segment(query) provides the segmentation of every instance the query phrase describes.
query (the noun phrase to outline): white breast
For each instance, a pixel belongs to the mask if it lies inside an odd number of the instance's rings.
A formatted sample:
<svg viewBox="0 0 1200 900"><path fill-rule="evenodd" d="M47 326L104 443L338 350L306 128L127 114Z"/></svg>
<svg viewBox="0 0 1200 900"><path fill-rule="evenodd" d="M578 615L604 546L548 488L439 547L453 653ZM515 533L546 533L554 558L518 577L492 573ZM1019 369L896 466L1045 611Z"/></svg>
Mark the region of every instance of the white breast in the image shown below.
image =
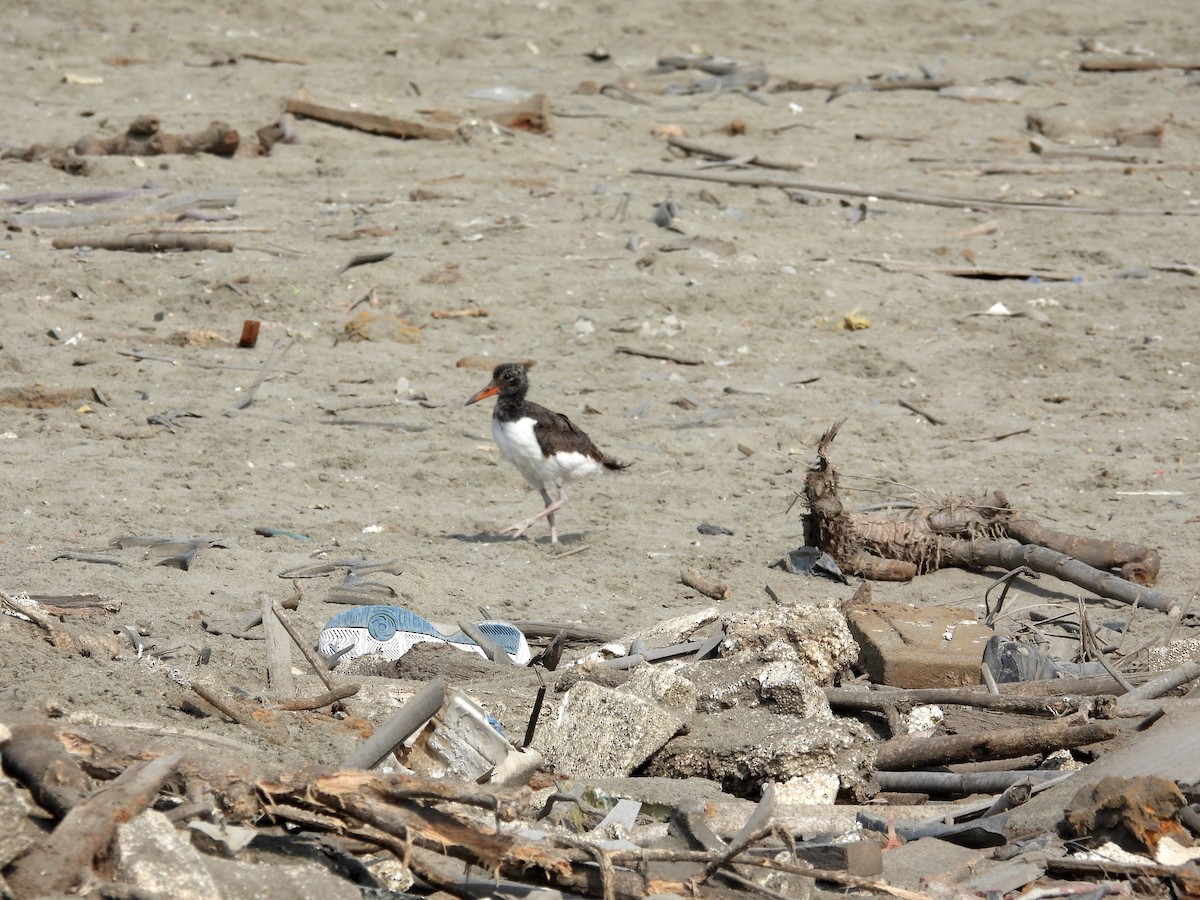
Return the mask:
<svg viewBox="0 0 1200 900"><path fill-rule="evenodd" d="M515 422L503 422L493 419L492 425L493 437L503 456L513 464L530 484L537 488L548 488L553 485L558 486L573 479L599 470L600 465L593 459L579 452L559 453L547 458L543 454L534 432L534 419L523 418Z"/></svg>

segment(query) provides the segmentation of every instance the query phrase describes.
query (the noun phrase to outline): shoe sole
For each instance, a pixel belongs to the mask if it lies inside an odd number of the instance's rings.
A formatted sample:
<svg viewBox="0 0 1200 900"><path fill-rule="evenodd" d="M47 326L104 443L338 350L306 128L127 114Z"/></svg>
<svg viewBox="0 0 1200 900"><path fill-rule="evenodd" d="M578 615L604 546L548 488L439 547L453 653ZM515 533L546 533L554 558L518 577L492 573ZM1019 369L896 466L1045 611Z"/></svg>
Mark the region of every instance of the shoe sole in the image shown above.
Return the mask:
<svg viewBox="0 0 1200 900"><path fill-rule="evenodd" d="M358 607L339 613L327 622L317 641L317 651L328 658L349 645L350 649L342 656L346 659L377 652L390 660L397 659L418 643L442 643L487 657L485 651L460 629L452 634L445 634L424 618L405 608L396 606L375 605ZM515 664L523 665L529 662L531 655L526 638L520 630L507 623L491 620L475 624L479 629L501 647Z"/></svg>

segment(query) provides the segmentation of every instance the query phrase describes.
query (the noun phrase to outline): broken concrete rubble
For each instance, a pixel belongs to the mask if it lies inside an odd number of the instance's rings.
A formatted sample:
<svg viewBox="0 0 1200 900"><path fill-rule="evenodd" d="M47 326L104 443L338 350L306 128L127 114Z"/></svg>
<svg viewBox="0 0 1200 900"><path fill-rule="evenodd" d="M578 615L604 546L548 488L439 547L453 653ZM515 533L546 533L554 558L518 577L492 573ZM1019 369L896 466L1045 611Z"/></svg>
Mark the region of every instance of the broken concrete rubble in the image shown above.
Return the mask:
<svg viewBox="0 0 1200 900"><path fill-rule="evenodd" d="M266 869L246 861L228 859L198 852L163 813L147 810L117 830L116 866L119 877L149 895L191 900L211 900L216 897L254 897L258 900L321 900L353 900L362 894L353 885L313 863L305 864L274 865Z"/></svg>
<svg viewBox="0 0 1200 900"><path fill-rule="evenodd" d="M820 685L831 684L834 678L854 663L858 653L858 648L847 627L846 618L830 603L788 603L731 614L725 618L726 637L721 646L721 655L728 656L749 652L757 654L763 660L794 661L806 669L809 676Z"/></svg>
<svg viewBox="0 0 1200 900"><path fill-rule="evenodd" d="M216 884L208 870L202 856L162 813L149 810L117 829L116 852L116 866L120 878L151 894L174 897L180 900L204 900L219 895Z"/></svg>
<svg viewBox="0 0 1200 900"><path fill-rule="evenodd" d="M609 777L629 775L683 727L695 706L695 689L686 680L667 672L647 667L638 670L619 688L607 688L585 680L575 684L562 699L551 723L539 731L535 746L542 752L548 765L560 774L574 776Z"/></svg>
<svg viewBox="0 0 1200 900"><path fill-rule="evenodd" d="M762 661L755 652L747 652L719 659L685 665L677 673L695 685L697 695L696 706L698 712L708 713L740 707L749 708L764 706L775 712L811 719L832 719L832 713L823 691L808 674L808 669L796 660Z"/></svg>
<svg viewBox="0 0 1200 900"><path fill-rule="evenodd" d="M726 792L740 797L757 798L766 782L785 783L799 778L808 784L807 790L819 796L829 795L830 775L837 780L838 789L849 795L865 799L870 793L869 783L874 754L872 737L866 727L851 721L824 722L818 727L804 719L786 715L763 715L749 709L735 708L725 712L693 717L688 733L672 739L647 762L646 774L676 778L703 777L718 782ZM799 792L798 782L791 789Z"/></svg>
<svg viewBox="0 0 1200 900"><path fill-rule="evenodd" d="M613 642L619 666L584 651L572 665L549 661L536 673L509 666L454 668L467 653L444 654L438 676L421 687L363 670L361 688L325 683L326 697L349 698L364 717L306 719L304 727L332 728L330 742L358 742L341 759L385 760L385 770L264 771L241 762L227 771L177 754L152 761L181 768L171 790L210 797L202 819L190 813L192 838L156 811L134 816L118 835L125 882L172 896L350 897L361 887L422 891L471 884L445 872L444 854L498 875L511 890L532 879L569 894L634 900L664 885L676 896L718 897L753 885L790 897L823 896L823 888L943 892L1009 890L1051 878L1125 870L1161 873L1181 895L1200 882L1195 836L1185 818L1200 774L1179 752L1195 729L1189 701L1159 701L1160 718L1140 735L1112 697L1058 696L1054 682L1007 685L995 694L975 686L905 689L867 682L873 671L897 682L904 666L873 666L833 602L802 602L773 590L773 606L680 618L657 633L665 645ZM60 813L92 801L93 782L144 766L146 745L58 732L50 725L14 727L5 762L26 783L73 784L72 792L30 790ZM273 858L266 878L258 829L268 820L288 823L289 855L305 830L316 830L332 863L311 869ZM904 625L937 638L919 649L926 664L972 624L960 611L903 607ZM1113 742L1123 731L1136 749L1109 753L1075 775L1048 771L1062 748ZM243 729L270 722L280 708L251 711L206 689ZM24 848L0 840L13 858L17 898L38 880ZM1153 785L1130 782L1138 766L1153 766L1161 776ZM997 756L1007 769L990 773L977 763L948 764ZM69 749L92 747L85 778ZM1051 846L1040 838L1061 831L1076 839ZM5 802L0 814L27 820L28 814ZM1083 767L1091 751L1077 750L1066 762ZM445 682L449 672L472 684L470 691ZM1172 672L1175 687L1185 684L1190 668ZM1040 810L1046 818L1029 834L1030 815ZM145 801L131 795L122 816ZM1137 708L1155 694L1138 688ZM975 789L1001 794L972 801ZM1095 690L1117 690L1111 677Z"/></svg>

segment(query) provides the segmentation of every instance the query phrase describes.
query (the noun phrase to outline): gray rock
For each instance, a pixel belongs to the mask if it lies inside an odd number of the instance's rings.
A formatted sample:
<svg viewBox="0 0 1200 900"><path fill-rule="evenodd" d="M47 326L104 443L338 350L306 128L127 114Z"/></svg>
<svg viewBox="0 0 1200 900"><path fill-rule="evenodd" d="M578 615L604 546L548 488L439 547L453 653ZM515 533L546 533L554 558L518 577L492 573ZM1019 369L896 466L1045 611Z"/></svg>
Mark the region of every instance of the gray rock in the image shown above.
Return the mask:
<svg viewBox="0 0 1200 900"><path fill-rule="evenodd" d="M857 658L858 648L841 613L831 603L796 603L735 613L726 618L726 639L720 648L723 657L752 651L765 660L797 662L818 685L830 685L838 673L848 668Z"/></svg>
<svg viewBox="0 0 1200 900"><path fill-rule="evenodd" d="M12 861L28 852L42 837L29 822L30 809L24 798L24 792L12 781L0 774L0 869L4 869Z"/></svg>
<svg viewBox="0 0 1200 900"><path fill-rule="evenodd" d="M210 900L221 895L201 855L162 813L149 809L118 828L116 840L116 880L129 883L142 890L176 900Z"/></svg>
<svg viewBox="0 0 1200 900"><path fill-rule="evenodd" d="M721 713L693 716L687 734L674 738L649 760L644 773L674 778L704 777L717 782L728 794L758 800L764 783L773 782L785 785L800 777L815 785L836 776L839 788L856 796L867 796L874 755L873 739L868 730L858 722L838 720L818 721L791 716L767 714L760 710L737 708ZM800 793L793 784L791 793Z"/></svg>
<svg viewBox="0 0 1200 900"><path fill-rule="evenodd" d="M215 857L206 857L206 863L213 880L218 887L222 900L359 900L364 895L358 887L315 864L273 864L253 863Z"/></svg>
<svg viewBox="0 0 1200 900"><path fill-rule="evenodd" d="M822 720L832 719L832 713L823 690L813 681L806 666L795 660L763 660L755 653L744 653L733 656L691 664L677 671L696 686L696 709L701 712L715 712L738 707L749 708L766 707L775 712Z"/></svg>
<svg viewBox="0 0 1200 900"><path fill-rule="evenodd" d="M548 764L561 774L584 777L605 777L629 775L680 730L695 708L695 689L688 681L665 671L646 666L635 671L628 681L616 689L585 681L578 682L564 695L552 725L540 728L534 744L543 754Z"/></svg>

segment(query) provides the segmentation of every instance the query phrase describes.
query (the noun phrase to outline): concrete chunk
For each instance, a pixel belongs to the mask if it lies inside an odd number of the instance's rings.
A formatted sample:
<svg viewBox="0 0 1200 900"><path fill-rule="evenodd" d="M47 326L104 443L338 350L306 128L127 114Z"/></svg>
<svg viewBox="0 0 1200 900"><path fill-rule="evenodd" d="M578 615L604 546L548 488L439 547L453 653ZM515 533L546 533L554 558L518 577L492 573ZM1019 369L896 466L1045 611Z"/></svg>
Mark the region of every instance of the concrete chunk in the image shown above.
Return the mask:
<svg viewBox="0 0 1200 900"><path fill-rule="evenodd" d="M210 900L221 895L205 864L204 858L161 812L147 810L118 828L116 842L116 867L118 880L127 882L148 893L180 900Z"/></svg>
<svg viewBox="0 0 1200 900"><path fill-rule="evenodd" d="M314 863L295 865L291 864L257 863L211 857L207 857L206 862L214 881L219 887L220 893L214 896L235 900L242 898L257 900L359 900L364 894L362 890L349 881Z"/></svg>
<svg viewBox="0 0 1200 900"><path fill-rule="evenodd" d="M678 778L705 777L717 782L727 794L757 800L765 782L784 784L799 777L815 784L813 780L835 775L840 789L866 796L874 755L874 739L859 722L838 720L816 723L793 716L765 714L761 711L737 708L719 714L697 715L690 722L688 733L674 738L647 763L646 774Z"/></svg>
<svg viewBox="0 0 1200 900"><path fill-rule="evenodd" d="M626 683L617 688L609 688L585 681L579 682L564 696L552 725L539 730L535 745L543 754L547 763L561 774L585 777L608 777L629 775L682 728L695 707L695 689L688 681L668 672L647 666L636 670Z"/></svg>
<svg viewBox="0 0 1200 900"><path fill-rule="evenodd" d="M883 854L883 878L891 886L914 890L923 890L927 884L954 884L967 878L986 855L983 851L963 847L935 838L926 837L894 848Z"/></svg>
<svg viewBox="0 0 1200 900"><path fill-rule="evenodd" d="M810 718L828 720L833 716L824 692L810 677L808 668L796 660L762 661L755 653L742 653L731 657L694 663L677 671L696 686L698 711L715 712L737 707L752 708L763 706L775 712Z"/></svg>
<svg viewBox="0 0 1200 900"><path fill-rule="evenodd" d="M859 665L875 683L902 688L924 688L953 687L978 684L984 647L994 632L977 621L975 615L968 610L946 607L913 607L900 604L880 602L851 611L848 616L849 628L859 646Z"/></svg>
<svg viewBox="0 0 1200 900"><path fill-rule="evenodd" d="M765 661L792 661L801 666L812 680L819 685L830 685L836 675L854 663L858 651L854 640L841 613L830 602L780 605L730 615L726 620L726 640L722 643L721 655L728 656L745 652L755 653Z"/></svg>
<svg viewBox="0 0 1200 900"><path fill-rule="evenodd" d="M0 774L0 824L0 870L13 861L28 852L38 843L42 836L29 820L31 811L24 798L24 793L15 782ZM0 890L1 897L4 891Z"/></svg>

